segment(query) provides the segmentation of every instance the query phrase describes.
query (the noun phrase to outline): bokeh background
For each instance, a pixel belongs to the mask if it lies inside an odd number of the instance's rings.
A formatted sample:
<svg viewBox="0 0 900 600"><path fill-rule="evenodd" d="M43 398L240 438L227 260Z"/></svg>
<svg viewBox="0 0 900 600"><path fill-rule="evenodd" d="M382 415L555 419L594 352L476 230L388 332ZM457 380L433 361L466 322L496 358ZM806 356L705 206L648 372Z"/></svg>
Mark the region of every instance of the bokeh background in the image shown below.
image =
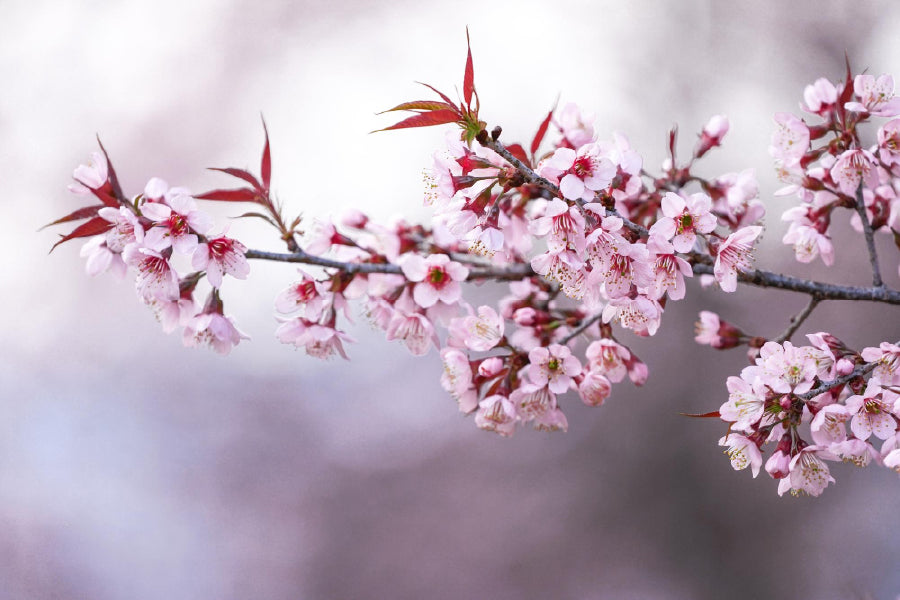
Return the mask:
<svg viewBox="0 0 900 600"><path fill-rule="evenodd" d="M356 206L382 219L397 213L423 220L421 172L443 140L440 130L367 134L393 121L375 112L424 94L416 79L450 91L461 82L468 25L484 117L504 127L504 139L528 141L557 96L594 112L600 137L623 131L653 169L663 159L666 131L677 122L685 154L708 117L727 113L733 126L724 146L702 166L708 176L754 166L770 216L757 261L769 269L865 285L868 275L861 239L840 236L836 267L798 266L780 242L784 229L767 147L775 111L797 111L804 85L820 76L841 79L846 51L856 69L900 74L900 6L895 1L560 2L179 1L6 0L0 4L0 233L7 249L0 272L0 599L181 599L414 598L716 599L727 598L893 599L900 590L900 481L887 469L834 466L837 482L820 499L777 497L773 480L734 472L716 444L725 429L718 422L686 419L677 413L716 410L726 396L724 380L746 362L741 353L718 353L692 343L693 323L700 308L715 310L754 333L775 335L806 300L790 294L744 290L732 296L692 286L688 301L669 304L660 334L647 341L623 334L652 370L642 390L623 382L603 408L589 409L568 398L569 434L521 432L508 441L478 431L440 388L438 356L415 360L360 322L349 361L318 362L273 340L272 297L293 278L292 268L255 263L249 282L228 281L223 291L229 310L253 339L225 357L182 347L178 336L165 336L125 281L85 277L76 241L47 256L57 232L36 229L79 205L65 190L72 170L104 141L128 193L138 193L151 175L198 191L228 183L205 166L258 167L264 114L272 139L275 189L290 211L313 216ZM899 336L896 308L825 303L802 331L828 330L859 348ZM237 222L231 230L258 247L278 248L256 224ZM882 242L883 269L897 286L897 253Z"/></svg>

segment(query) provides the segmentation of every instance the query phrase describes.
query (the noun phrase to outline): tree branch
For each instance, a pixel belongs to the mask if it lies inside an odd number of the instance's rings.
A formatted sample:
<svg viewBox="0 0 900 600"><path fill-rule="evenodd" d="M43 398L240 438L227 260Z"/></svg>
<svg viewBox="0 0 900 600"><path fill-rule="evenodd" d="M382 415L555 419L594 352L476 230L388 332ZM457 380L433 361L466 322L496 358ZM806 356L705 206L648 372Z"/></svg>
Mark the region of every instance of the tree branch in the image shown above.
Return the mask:
<svg viewBox="0 0 900 600"><path fill-rule="evenodd" d="M819 386L803 394L796 395L796 397L802 400L807 401L819 395L828 391L833 388L847 383L856 377L864 375L873 370L878 365L880 361L876 361L858 366L850 373L841 377L823 383Z"/></svg>
<svg viewBox="0 0 900 600"><path fill-rule="evenodd" d="M583 320L580 325L566 336L561 339L559 343L563 345L567 344L569 342L585 331L602 317L602 313L598 313Z"/></svg>
<svg viewBox="0 0 900 600"><path fill-rule="evenodd" d="M813 294L805 308L799 313L792 317L786 330L774 340L776 342L780 344L790 339L791 337L808 317L821 300L819 296Z"/></svg>

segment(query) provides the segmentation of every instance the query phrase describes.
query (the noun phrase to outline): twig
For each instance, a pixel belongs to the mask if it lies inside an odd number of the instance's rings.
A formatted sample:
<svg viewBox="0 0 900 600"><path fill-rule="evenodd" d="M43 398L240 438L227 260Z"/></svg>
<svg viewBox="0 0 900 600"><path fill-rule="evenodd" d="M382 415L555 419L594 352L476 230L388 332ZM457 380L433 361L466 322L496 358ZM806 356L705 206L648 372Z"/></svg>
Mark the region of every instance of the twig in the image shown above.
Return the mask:
<svg viewBox="0 0 900 600"><path fill-rule="evenodd" d="M873 286L877 288L883 287L883 281L880 272L874 238L874 233L866 213L865 205L863 195L863 183L861 182L857 189L856 196L855 208L861 219L863 230L873 274Z"/></svg>
<svg viewBox="0 0 900 600"><path fill-rule="evenodd" d="M759 287L781 289L818 296L822 300L850 300L880 302L889 304L900 305L900 292L881 287L867 287L843 286L797 278L785 275L755 269L745 272L738 272L738 280L743 283ZM702 264L693 264L693 270L695 274L714 274L712 265Z"/></svg>
<svg viewBox="0 0 900 600"><path fill-rule="evenodd" d="M813 294L808 303L800 313L792 317L786 330L774 340L776 342L780 344L790 339L791 337L808 317L822 299L817 295Z"/></svg>
<svg viewBox="0 0 900 600"><path fill-rule="evenodd" d="M878 365L880 361L873 362L864 364L857 367L850 373L841 377L823 383L819 386L803 394L796 395L797 398L807 401L819 395L828 391L833 388L846 383L857 377L867 374L871 371Z"/></svg>
<svg viewBox="0 0 900 600"><path fill-rule="evenodd" d="M579 326L560 340L560 344L564 345L585 331L602 317L602 313L598 313L584 320L583 320Z"/></svg>

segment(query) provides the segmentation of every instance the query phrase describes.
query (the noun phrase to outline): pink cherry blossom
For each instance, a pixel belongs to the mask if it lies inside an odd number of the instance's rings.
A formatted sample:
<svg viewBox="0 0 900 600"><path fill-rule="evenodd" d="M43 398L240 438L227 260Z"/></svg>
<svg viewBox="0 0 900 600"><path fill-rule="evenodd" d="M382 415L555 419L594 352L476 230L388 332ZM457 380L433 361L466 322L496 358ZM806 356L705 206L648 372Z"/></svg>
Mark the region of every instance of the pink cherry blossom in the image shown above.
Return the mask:
<svg viewBox="0 0 900 600"><path fill-rule="evenodd" d="M124 249L123 258L127 264L137 269L136 288L139 296L146 300L160 299L166 301L176 300L179 296L179 280L178 276L167 259L158 252L151 249L134 245L129 245Z"/></svg>
<svg viewBox="0 0 900 600"><path fill-rule="evenodd" d="M872 379L884 386L895 385L900 383L900 346L892 343L883 342L877 347L867 347L862 350L861 355L865 361L870 363L875 362L880 363L874 368Z"/></svg>
<svg viewBox="0 0 900 600"><path fill-rule="evenodd" d="M581 369L580 361L573 355L568 347L558 344L552 344L548 347L539 347L532 349L529 353L528 379L537 386L549 386L550 391L557 394L566 392L570 386L572 378L580 373Z"/></svg>
<svg viewBox="0 0 900 600"><path fill-rule="evenodd" d="M726 292L735 292L737 285L737 272L746 271L752 267L752 252L754 242L762 231L762 226L747 226L736 231L730 235L718 246L716 259L714 267L714 275L722 290Z"/></svg>
<svg viewBox="0 0 900 600"><path fill-rule="evenodd" d="M451 339L457 343L475 351L483 352L489 350L497 345L503 336L505 327L504 319L490 306L482 305L477 310L477 314L451 320L449 328Z"/></svg>
<svg viewBox="0 0 900 600"><path fill-rule="evenodd" d="M595 115L588 113L584 113L576 104L569 102L557 113L555 123L561 131L564 137L564 141L574 148L578 148L593 141L595 136L593 124L595 119Z"/></svg>
<svg viewBox="0 0 900 600"><path fill-rule="evenodd" d="M229 354L232 348L238 345L241 340L251 339L236 328L231 318L215 312L211 313L204 312L197 315L186 323L183 338L184 345L188 347L194 347L202 345L207 345L220 354L225 355Z"/></svg>
<svg viewBox="0 0 900 600"><path fill-rule="evenodd" d="M598 373L602 374L615 383L621 382L628 372L627 363L631 358L631 353L627 348L610 339L600 339L592 342L584 352L592 369L596 369Z"/></svg>
<svg viewBox="0 0 900 600"><path fill-rule="evenodd" d="M602 312L602 319L605 324L617 320L624 327L633 331L637 334L643 336L654 336L661 322L662 308L658 301L643 295L638 295L632 298L627 296L611 299Z"/></svg>
<svg viewBox="0 0 900 600"><path fill-rule="evenodd" d="M446 391L457 401L460 411L464 413L470 413L478 407L478 397L473 382L473 375L470 363L465 353L455 348L444 348L440 352L443 364L443 371L440 381L442 388Z"/></svg>
<svg viewBox="0 0 900 600"><path fill-rule="evenodd" d="M837 459L834 455L817 446L813 445L803 449L792 458L789 467L790 475L780 480L777 494L782 495L789 490L794 496L802 492L812 496L819 496L828 484L836 482L830 474L828 466L824 463L823 458L830 460Z"/></svg>
<svg viewBox="0 0 900 600"><path fill-rule="evenodd" d="M549 252L554 253L570 250L579 253L583 253L585 249L585 221L580 211L575 207L571 207L564 201L557 198L549 202L542 216L531 222L529 230L533 235L541 237L547 236L548 248Z"/></svg>
<svg viewBox="0 0 900 600"><path fill-rule="evenodd" d="M892 117L900 114L900 98L894 97L894 81L891 75L881 75L876 79L873 75L867 74L856 75L854 82L854 93L859 98L859 102L849 102L845 104L845 109L856 112L866 112L875 116Z"/></svg>
<svg viewBox="0 0 900 600"><path fill-rule="evenodd" d="M753 426L758 423L764 414L766 400L764 391L758 383L754 381L749 382L740 377L730 376L725 383L730 394L728 400L720 407L719 412L722 419L726 421L732 422L732 430L750 432Z"/></svg>
<svg viewBox="0 0 900 600"><path fill-rule="evenodd" d="M438 339L433 325L427 317L420 313L407 313L396 309L388 324L386 330L386 337L387 341L402 340L411 353L415 356L422 356L427 354L432 345L438 348Z"/></svg>
<svg viewBox="0 0 900 600"><path fill-rule="evenodd" d="M73 179L76 181L68 186L70 192L81 195L88 195L92 194L91 190L99 190L107 183L108 177L108 164L105 156L99 152L92 152L89 160L86 165L80 165L73 171Z"/></svg>
<svg viewBox="0 0 900 600"><path fill-rule="evenodd" d="M802 120L789 113L776 113L775 118L778 128L772 138L772 143L769 149L770 154L776 159L782 162L785 167L790 167L797 165L809 148L810 136L808 127Z"/></svg>
<svg viewBox="0 0 900 600"><path fill-rule="evenodd" d="M686 198L668 191L663 197L661 203L663 215L651 228L651 233L671 241L676 251L684 253L691 251L694 245L698 233L704 234L712 232L716 228L717 222L716 217L710 212L711 201L708 195L700 193L691 195Z"/></svg>
<svg viewBox="0 0 900 600"><path fill-rule="evenodd" d="M186 195L178 195L168 200L168 204L156 202L146 202L141 207L142 214L156 224L146 232L144 244L152 250L161 251L171 246L177 251L184 254L189 254L194 251L198 243L197 234L206 234L211 228L213 224L212 218L208 214L198 210L194 199Z"/></svg>
<svg viewBox="0 0 900 600"><path fill-rule="evenodd" d="M433 307L438 301L448 304L455 304L461 297L461 291L460 282L467 278L469 270L458 262L452 261L446 254L432 254L426 258L414 253L408 253L401 256L399 263L403 273L409 281L416 282L413 291L413 296L417 304L424 308Z"/></svg>
<svg viewBox="0 0 900 600"><path fill-rule="evenodd" d="M720 439L719 446L727 446L725 453L730 459L732 466L735 470L742 470L750 466L754 479L759 473L760 468L762 465L762 457L758 446L748 438L742 435L732 433Z"/></svg>
<svg viewBox="0 0 900 600"><path fill-rule="evenodd" d="M514 434L516 423L516 412L515 405L505 396L496 394L487 397L478 403L478 410L475 416L475 425L481 429L494 432L506 438Z"/></svg>
<svg viewBox="0 0 900 600"><path fill-rule="evenodd" d="M845 151L838 158L830 172L832 178L838 185L842 193L854 198L861 181L865 181L867 186L874 188L877 184L876 158L867 150L857 148Z"/></svg>
<svg viewBox="0 0 900 600"><path fill-rule="evenodd" d="M98 215L114 225L106 233L107 247L114 252L122 252L127 245L134 243L141 244L144 239L144 230L137 217L133 211L125 207L116 208L105 207L98 210Z"/></svg>
<svg viewBox="0 0 900 600"><path fill-rule="evenodd" d="M343 332L332 327L311 322L301 317L296 317L292 319L279 319L283 322L275 331L276 338L283 343L289 343L299 348L304 347L307 354L315 358L328 359L336 353L345 359L349 359L343 347L343 342L351 342L356 341Z"/></svg>
<svg viewBox="0 0 900 600"><path fill-rule="evenodd" d="M250 271L250 267L245 255L247 248L240 242L231 238L221 236L197 245L192 258L192 267L199 270L206 270L207 277L211 285L217 289L221 286L224 274L228 274L237 279L246 279Z"/></svg>
<svg viewBox="0 0 900 600"><path fill-rule="evenodd" d="M837 443L845 441L848 437L844 423L850 419L851 415L846 406L839 404L832 404L822 408L815 416L811 423L811 434L816 444L825 447Z"/></svg>
<svg viewBox="0 0 900 600"><path fill-rule="evenodd" d="M863 395L854 395L847 398L845 404L848 414L852 415L850 427L855 437L861 440L868 440L873 434L880 439L886 440L893 436L897 428L897 421L892 413L893 404L897 396L886 390L882 390L878 384L870 381Z"/></svg>
<svg viewBox="0 0 900 600"><path fill-rule="evenodd" d="M601 373L601 369L594 365L589 364L583 376L582 380L578 385L578 393L583 403L589 406L600 406L611 393L612 386L610 380Z"/></svg>
<svg viewBox="0 0 900 600"><path fill-rule="evenodd" d="M543 161L538 168L538 173L543 176L559 182L560 193L568 200L577 200L590 201L596 192L608 187L616 173L615 165L607 158L601 156L601 147L595 143L590 143L579 147L577 151L570 148L558 148L553 155Z"/></svg>
<svg viewBox="0 0 900 600"><path fill-rule="evenodd" d="M804 90L804 104L800 106L805 111L819 115L824 117L833 111L837 102L838 94L836 87L827 78L819 78L812 84L806 86Z"/></svg>
<svg viewBox="0 0 900 600"><path fill-rule="evenodd" d="M671 300L680 300L684 298L686 290L684 281L684 277L693 277L693 270L688 262L674 254L675 250L672 244L659 237L651 234L646 247L653 258L652 270L654 277L654 281L651 287L653 294L658 300L666 293Z"/></svg>

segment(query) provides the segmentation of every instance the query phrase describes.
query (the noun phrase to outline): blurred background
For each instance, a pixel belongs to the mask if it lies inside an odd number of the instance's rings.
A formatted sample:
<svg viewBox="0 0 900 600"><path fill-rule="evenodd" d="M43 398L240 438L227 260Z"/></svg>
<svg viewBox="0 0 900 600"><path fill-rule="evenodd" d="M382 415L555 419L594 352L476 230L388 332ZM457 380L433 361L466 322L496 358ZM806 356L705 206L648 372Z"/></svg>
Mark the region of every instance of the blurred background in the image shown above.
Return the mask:
<svg viewBox="0 0 900 600"><path fill-rule="evenodd" d="M900 75L900 5L890 0L775 2L548 2L176 1L6 0L0 4L0 168L3 188L0 232L9 252L3 262L0 363L0 599L390 598L741 599L893 599L900 591L900 481L884 468L831 467L837 480L820 499L777 497L775 481L734 472L716 444L725 429L718 421L685 419L677 413L715 411L726 397L725 378L746 364L742 352L719 353L692 343L697 311L711 309L755 334L775 336L806 301L795 295L746 289L732 296L691 285L687 302L669 304L660 334L648 341L621 335L652 369L644 389L621 383L603 408L589 409L567 397L569 434L544 434L522 429L509 441L476 430L439 386L440 362L435 353L417 361L359 321L350 361L319 362L274 341L273 297L293 279L293 268L254 262L249 282L227 281L222 294L242 329L254 337L227 357L182 347L179 337L164 335L125 280L86 277L76 241L46 255L61 229L35 231L81 204L65 190L73 170L104 140L127 194L137 194L152 175L198 191L231 183L205 166L258 168L264 114L272 140L275 190L291 212L315 216L357 206L379 218L425 219L421 172L444 139L439 129L368 134L394 121L375 112L424 94L416 80L450 91L461 84L468 25L485 120L503 126L505 140L527 142L558 97L594 113L600 138L623 131L653 171L663 159L667 129L678 123L684 155L710 115L725 113L732 122L724 147L705 160L700 171L710 176L754 166L769 213L759 266L836 282L867 283L868 269L861 239L838 235L836 267L798 266L780 240L785 230L767 148L776 111L797 112L804 86L819 77L843 78L845 51L856 70ZM825 303L801 331L828 330L858 348L899 337L897 311L880 306ZM281 250L256 223L236 222L230 231L258 247ZM889 285L898 286L895 251L880 239Z"/></svg>

